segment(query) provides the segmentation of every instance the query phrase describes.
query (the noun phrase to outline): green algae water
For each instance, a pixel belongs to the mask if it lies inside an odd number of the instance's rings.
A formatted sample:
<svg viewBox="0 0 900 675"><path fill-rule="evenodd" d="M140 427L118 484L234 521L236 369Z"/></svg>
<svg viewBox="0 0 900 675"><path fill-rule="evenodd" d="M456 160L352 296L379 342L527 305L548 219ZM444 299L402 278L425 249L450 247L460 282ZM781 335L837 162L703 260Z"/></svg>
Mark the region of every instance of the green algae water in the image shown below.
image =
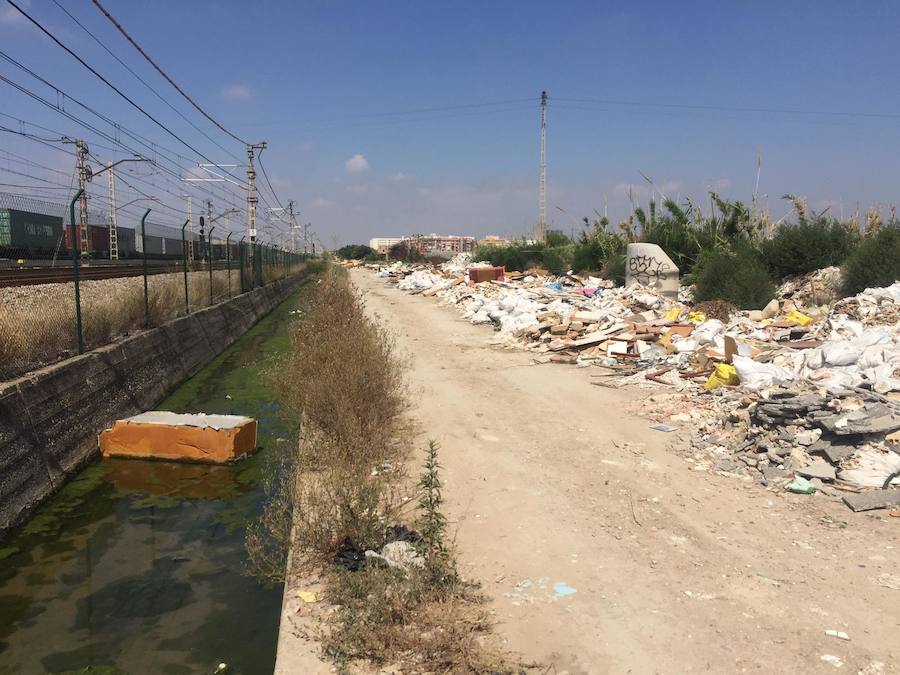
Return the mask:
<svg viewBox="0 0 900 675"><path fill-rule="evenodd" d="M279 405L266 383L265 371L289 345L288 326L297 316L294 297L283 303L158 407L164 410L246 415L258 419L259 453L226 467L137 460L102 460L89 466L35 513L33 519L0 545L0 675L28 673L163 674L213 673L224 662L230 675L273 672L282 594L281 586L268 588L246 573L245 525L260 513L263 495L260 479L267 465L285 447L292 433L279 414Z"/></svg>

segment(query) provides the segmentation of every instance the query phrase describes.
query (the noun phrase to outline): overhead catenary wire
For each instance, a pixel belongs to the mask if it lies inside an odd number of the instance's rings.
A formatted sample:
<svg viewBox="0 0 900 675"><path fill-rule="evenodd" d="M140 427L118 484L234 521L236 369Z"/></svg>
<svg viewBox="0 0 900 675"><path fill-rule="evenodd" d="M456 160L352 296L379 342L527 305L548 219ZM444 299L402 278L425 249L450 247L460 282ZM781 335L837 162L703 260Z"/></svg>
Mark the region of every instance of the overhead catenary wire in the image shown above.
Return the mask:
<svg viewBox="0 0 900 675"><path fill-rule="evenodd" d="M55 85L0 49L0 56L19 68L46 86L65 97L96 117L134 140L153 155L163 154L162 150L187 161L187 159L157 144L111 119ZM54 104L38 94L0 74L0 81L4 82L47 107L88 129L105 139L135 155L142 154L115 137ZM157 161L155 157L151 157L156 165L180 179L180 174L164 167ZM186 169L170 158L166 159L181 170ZM197 189L215 195L210 189L197 187Z"/></svg>
<svg viewBox="0 0 900 675"><path fill-rule="evenodd" d="M227 129L201 107L159 66L110 13L98 0L92 0L94 4L98 9L116 28L126 39L154 68L167 81L196 109L205 117L223 132L235 140L244 145L250 145L247 141L243 140L239 137Z"/></svg>
<svg viewBox="0 0 900 675"><path fill-rule="evenodd" d="M42 32L83 66L139 112L172 137L208 163L218 166L214 161L188 143L143 108L95 69L76 53L62 42L39 22L12 0L6 1Z"/></svg>
<svg viewBox="0 0 900 675"><path fill-rule="evenodd" d="M220 144L194 123L164 97L151 85L118 56L111 50L67 9L57 0L53 0L54 4L62 11L116 61L121 65L159 99L191 126L205 137L218 148L234 159L239 160L239 158Z"/></svg>

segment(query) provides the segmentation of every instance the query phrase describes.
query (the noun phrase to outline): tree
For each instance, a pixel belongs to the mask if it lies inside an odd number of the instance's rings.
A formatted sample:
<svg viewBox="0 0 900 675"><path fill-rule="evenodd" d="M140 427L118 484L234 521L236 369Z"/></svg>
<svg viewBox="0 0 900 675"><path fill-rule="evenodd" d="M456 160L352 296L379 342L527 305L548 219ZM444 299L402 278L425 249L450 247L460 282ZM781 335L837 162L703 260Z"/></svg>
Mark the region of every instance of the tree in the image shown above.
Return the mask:
<svg viewBox="0 0 900 675"><path fill-rule="evenodd" d="M406 262L422 262L426 259L421 252L408 240L404 240L390 247L388 254L389 259L394 260L400 260Z"/></svg>
<svg viewBox="0 0 900 675"><path fill-rule="evenodd" d="M367 245L349 244L337 250L335 253L338 258L350 260L360 260L374 257L378 255L376 251Z"/></svg>

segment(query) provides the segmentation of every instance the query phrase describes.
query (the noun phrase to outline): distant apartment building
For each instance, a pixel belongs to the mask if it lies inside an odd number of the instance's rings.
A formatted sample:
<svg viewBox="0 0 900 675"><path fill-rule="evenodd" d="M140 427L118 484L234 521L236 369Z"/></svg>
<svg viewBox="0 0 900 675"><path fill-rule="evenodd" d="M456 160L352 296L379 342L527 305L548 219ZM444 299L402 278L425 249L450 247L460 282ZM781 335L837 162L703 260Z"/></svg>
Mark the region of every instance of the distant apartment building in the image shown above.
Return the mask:
<svg viewBox="0 0 900 675"><path fill-rule="evenodd" d="M474 237L468 236L444 235L432 234L428 235L416 235L409 238L413 240L418 250L425 254L433 252L451 252L455 253L466 252L471 252L474 250L476 241Z"/></svg>
<svg viewBox="0 0 900 675"><path fill-rule="evenodd" d="M392 246L399 243L405 239L404 237L381 237L379 238L374 238L370 239L369 246L377 252L383 255L387 253Z"/></svg>
<svg viewBox="0 0 900 675"><path fill-rule="evenodd" d="M476 243L480 246L505 246L510 243L509 239L504 238L496 235L487 235Z"/></svg>

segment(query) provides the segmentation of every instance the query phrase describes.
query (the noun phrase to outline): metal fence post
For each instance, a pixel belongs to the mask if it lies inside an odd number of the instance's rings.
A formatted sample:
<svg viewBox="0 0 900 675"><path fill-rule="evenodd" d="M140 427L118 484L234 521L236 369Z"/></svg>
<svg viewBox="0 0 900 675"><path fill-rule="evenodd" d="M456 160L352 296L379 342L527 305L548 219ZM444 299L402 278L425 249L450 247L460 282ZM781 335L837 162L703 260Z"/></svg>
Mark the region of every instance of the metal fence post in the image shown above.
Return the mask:
<svg viewBox="0 0 900 675"><path fill-rule="evenodd" d="M188 280L188 254L187 245L185 239L185 229L190 222L190 219L187 219L182 227L183 261L184 293L186 315L189 314L189 303Z"/></svg>
<svg viewBox="0 0 900 675"><path fill-rule="evenodd" d="M244 247L244 240L247 235L243 235L239 241L239 271L240 291L242 295L245 291L245 281L244 276L245 270Z"/></svg>
<svg viewBox="0 0 900 675"><path fill-rule="evenodd" d="M77 237L74 206L76 202L84 192L84 189L80 189L71 200L69 208L70 212L71 246L72 252L73 278L75 289L75 303L76 325L78 352L81 355L84 351L84 346L80 294L79 269L78 253L76 243Z"/></svg>
<svg viewBox="0 0 900 675"><path fill-rule="evenodd" d="M212 234L215 228L214 226L210 228L208 236L208 253L209 275L209 306L213 305L213 253Z"/></svg>
<svg viewBox="0 0 900 675"><path fill-rule="evenodd" d="M230 262L230 237L232 236L232 232L229 231L228 235L226 237L226 266L227 270L228 290L228 296L231 297L232 293L231 269Z"/></svg>
<svg viewBox="0 0 900 675"><path fill-rule="evenodd" d="M145 328L149 328L150 324L149 317L148 280L147 251L146 243L145 222L147 217L152 210L148 208L143 216L141 220L141 234L143 258L143 274L144 298Z"/></svg>

